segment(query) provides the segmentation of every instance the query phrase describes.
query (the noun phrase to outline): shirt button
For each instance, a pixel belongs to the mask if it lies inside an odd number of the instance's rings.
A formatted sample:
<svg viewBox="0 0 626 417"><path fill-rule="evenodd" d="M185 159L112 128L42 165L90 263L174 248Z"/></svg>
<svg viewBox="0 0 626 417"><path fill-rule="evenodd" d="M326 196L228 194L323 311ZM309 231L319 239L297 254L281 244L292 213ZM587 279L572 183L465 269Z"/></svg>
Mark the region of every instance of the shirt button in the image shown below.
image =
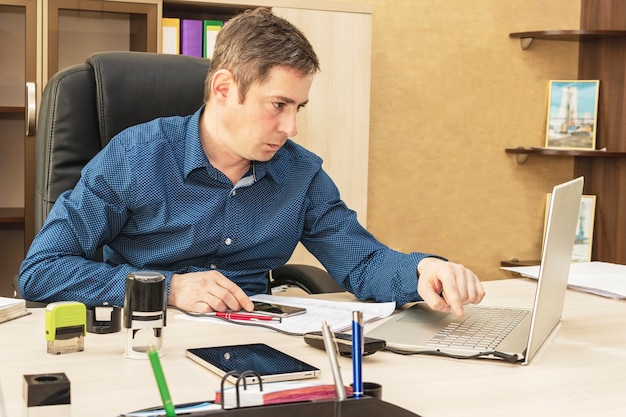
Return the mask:
<svg viewBox="0 0 626 417"><path fill-rule="evenodd" d="M210 269L214 270L215 268L216 270L216 265L214 264L210 264Z"/></svg>
<svg viewBox="0 0 626 417"><path fill-rule="evenodd" d="M231 196L235 196L236 194L236 190L232 190L231 192Z"/></svg>
<svg viewBox="0 0 626 417"><path fill-rule="evenodd" d="M226 238L224 242L227 246L231 245L232 241L232 239L230 238Z"/></svg>

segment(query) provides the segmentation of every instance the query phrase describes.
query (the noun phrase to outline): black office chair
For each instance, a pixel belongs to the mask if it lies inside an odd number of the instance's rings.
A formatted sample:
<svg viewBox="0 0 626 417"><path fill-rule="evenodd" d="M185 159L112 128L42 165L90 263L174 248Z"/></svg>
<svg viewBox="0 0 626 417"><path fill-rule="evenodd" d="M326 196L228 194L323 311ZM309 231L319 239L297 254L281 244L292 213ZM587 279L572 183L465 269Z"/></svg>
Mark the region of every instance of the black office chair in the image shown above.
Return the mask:
<svg viewBox="0 0 626 417"><path fill-rule="evenodd" d="M192 114L203 104L204 80L209 67L209 60L180 55L159 54L140 52L103 52L90 55L85 63L61 71L53 76L47 84L42 97L36 141L35 231L39 230L58 196L63 192L74 187L78 180L82 167L118 133L128 127L160 117ZM309 293L336 292L344 290L323 269L307 265L290 265L276 269L269 274L270 287L281 285L296 286Z"/></svg>

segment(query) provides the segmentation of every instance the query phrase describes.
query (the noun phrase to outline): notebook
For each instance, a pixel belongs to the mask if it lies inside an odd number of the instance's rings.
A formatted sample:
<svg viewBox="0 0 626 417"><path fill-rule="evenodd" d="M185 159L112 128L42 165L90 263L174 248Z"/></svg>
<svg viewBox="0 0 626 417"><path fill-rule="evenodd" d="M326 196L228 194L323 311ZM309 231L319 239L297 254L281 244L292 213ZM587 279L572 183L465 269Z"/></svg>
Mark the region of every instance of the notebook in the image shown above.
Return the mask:
<svg viewBox="0 0 626 417"><path fill-rule="evenodd" d="M529 363L539 348L560 322L565 297L583 186L583 177L555 186L551 196L542 253L542 257L533 308L529 309L466 305L463 317L431 310L424 302L419 302L395 315L375 328L366 332L367 336L385 340L388 348L409 352L415 352L459 358L485 358L505 360L525 365ZM479 325L483 328L477 331L469 326L471 321L473 326ZM504 322L497 322L503 317Z"/></svg>

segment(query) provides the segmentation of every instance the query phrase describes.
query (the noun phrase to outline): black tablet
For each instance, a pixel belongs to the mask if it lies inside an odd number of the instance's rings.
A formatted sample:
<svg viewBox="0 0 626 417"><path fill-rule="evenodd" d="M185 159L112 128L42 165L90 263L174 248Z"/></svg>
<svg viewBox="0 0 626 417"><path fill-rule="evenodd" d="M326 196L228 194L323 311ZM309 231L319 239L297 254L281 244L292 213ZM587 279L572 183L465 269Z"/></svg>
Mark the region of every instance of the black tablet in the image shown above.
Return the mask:
<svg viewBox="0 0 626 417"><path fill-rule="evenodd" d="M186 350L186 356L215 373L221 377L231 371L236 371L240 373L250 370L257 372L261 377L263 382L281 381L310 378L319 376L321 372L318 368L262 343L253 344L192 348ZM246 378L246 382L259 382L254 378ZM229 381L235 383L237 378L229 377Z"/></svg>

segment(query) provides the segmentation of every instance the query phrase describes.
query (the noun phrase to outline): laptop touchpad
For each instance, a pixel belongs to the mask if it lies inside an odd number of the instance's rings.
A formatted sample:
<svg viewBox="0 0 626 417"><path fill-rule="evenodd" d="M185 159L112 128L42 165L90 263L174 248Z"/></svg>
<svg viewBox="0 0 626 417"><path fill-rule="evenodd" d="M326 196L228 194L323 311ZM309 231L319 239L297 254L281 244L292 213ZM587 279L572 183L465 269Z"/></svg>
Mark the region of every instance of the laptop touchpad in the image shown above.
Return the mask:
<svg viewBox="0 0 626 417"><path fill-rule="evenodd" d="M418 303L408 309L402 316L398 318L398 322L416 323L425 324L432 324L449 321L451 314L443 312L435 311L427 307L422 303Z"/></svg>

